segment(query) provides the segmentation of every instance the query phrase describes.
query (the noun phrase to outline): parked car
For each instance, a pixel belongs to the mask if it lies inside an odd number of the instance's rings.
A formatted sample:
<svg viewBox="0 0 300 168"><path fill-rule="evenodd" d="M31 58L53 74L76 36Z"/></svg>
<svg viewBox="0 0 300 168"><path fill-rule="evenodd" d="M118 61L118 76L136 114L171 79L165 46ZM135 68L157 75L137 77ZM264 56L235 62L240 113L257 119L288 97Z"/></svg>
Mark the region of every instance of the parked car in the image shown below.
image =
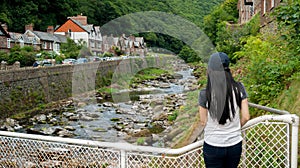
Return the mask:
<svg viewBox="0 0 300 168"><path fill-rule="evenodd" d="M68 58L69 59L64 59L62 62L62 64L67 65L71 65L76 63L76 59Z"/></svg>
<svg viewBox="0 0 300 168"><path fill-rule="evenodd" d="M89 60L92 62L101 61L101 58L97 56L91 56L90 58L89 56Z"/></svg>
<svg viewBox="0 0 300 168"><path fill-rule="evenodd" d="M43 60L41 64L43 66L52 66L52 62L51 62L48 60Z"/></svg>
<svg viewBox="0 0 300 168"><path fill-rule="evenodd" d="M46 60L36 61L34 62L33 67L48 66L52 66L53 65L51 61L52 60L50 60L44 59Z"/></svg>
<svg viewBox="0 0 300 168"><path fill-rule="evenodd" d="M39 67L40 65L40 61L36 61L33 63L33 67Z"/></svg>
<svg viewBox="0 0 300 168"><path fill-rule="evenodd" d="M88 59L86 58L78 58L76 62L76 64L78 64L87 63L88 61Z"/></svg>

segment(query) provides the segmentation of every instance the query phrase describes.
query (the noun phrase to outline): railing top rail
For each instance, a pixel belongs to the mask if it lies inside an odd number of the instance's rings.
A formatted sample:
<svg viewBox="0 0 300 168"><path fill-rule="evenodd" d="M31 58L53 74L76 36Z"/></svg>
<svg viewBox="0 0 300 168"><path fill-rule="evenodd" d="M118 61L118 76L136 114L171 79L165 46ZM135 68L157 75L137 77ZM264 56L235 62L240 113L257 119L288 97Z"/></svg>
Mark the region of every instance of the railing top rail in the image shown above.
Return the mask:
<svg viewBox="0 0 300 168"><path fill-rule="evenodd" d="M113 143L115 142L103 142L88 140L77 139L57 137L49 136L37 135L21 133L14 132L0 131L0 135L10 137L22 138L36 140L47 141L51 142L64 143L76 145L84 145L97 147L108 148L118 150L122 150L130 152L145 152L163 154L169 155L173 155L182 154L192 150L203 145L203 141L198 141L196 142L181 148L175 149L166 148L162 148L147 146L139 146L127 143L119 142ZM267 115L255 118L247 122L245 126L241 129L245 129L251 126L264 121L271 120L280 121L292 124L299 124L299 117L294 114L287 114L285 115Z"/></svg>
<svg viewBox="0 0 300 168"><path fill-rule="evenodd" d="M288 111L276 109L260 105L252 103L248 102L250 103L248 103L250 107L256 108L262 110L264 110L275 114L279 114L281 115L286 114L290 114Z"/></svg>

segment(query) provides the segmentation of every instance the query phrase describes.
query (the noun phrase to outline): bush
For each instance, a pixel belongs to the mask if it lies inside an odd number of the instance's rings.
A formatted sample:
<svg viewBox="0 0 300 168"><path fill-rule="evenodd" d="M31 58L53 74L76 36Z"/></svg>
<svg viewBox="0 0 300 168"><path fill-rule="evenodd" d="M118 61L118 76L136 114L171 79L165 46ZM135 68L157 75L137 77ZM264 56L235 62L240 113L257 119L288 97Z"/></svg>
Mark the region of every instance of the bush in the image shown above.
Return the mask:
<svg viewBox="0 0 300 168"><path fill-rule="evenodd" d="M0 64L2 61L6 61L7 62L9 58L8 54L6 52L2 51L0 51Z"/></svg>
<svg viewBox="0 0 300 168"><path fill-rule="evenodd" d="M267 105L271 104L272 100L280 95L284 88L290 84L289 78L300 68L300 61L299 56L295 55L293 51L289 46L286 41L282 40L279 35L270 35L264 34L263 38L259 36L254 37L252 36L246 40L246 43L243 47L241 51L236 53L238 55L242 55L248 60L246 64L247 73L245 79L244 77L246 87L248 88L248 91L251 102L256 103L263 105Z"/></svg>
<svg viewBox="0 0 300 168"><path fill-rule="evenodd" d="M32 47L27 47L19 48L21 47L17 45L12 48L7 60L8 64L11 65L18 61L20 62L21 67L28 66L32 66L35 61L35 54L37 53L33 52L33 51Z"/></svg>

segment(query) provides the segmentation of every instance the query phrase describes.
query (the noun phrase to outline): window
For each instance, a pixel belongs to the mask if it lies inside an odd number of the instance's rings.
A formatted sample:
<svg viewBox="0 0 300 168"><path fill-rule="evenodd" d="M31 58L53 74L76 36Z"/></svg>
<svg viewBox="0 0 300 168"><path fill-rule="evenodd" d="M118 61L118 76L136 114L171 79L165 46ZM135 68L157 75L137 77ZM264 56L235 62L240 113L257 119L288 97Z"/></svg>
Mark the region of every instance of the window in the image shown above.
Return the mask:
<svg viewBox="0 0 300 168"><path fill-rule="evenodd" d="M56 43L56 51L58 51L59 53L60 49L60 44Z"/></svg>
<svg viewBox="0 0 300 168"><path fill-rule="evenodd" d="M34 36L34 38L32 38L32 42L33 44L37 44L37 40Z"/></svg>
<svg viewBox="0 0 300 168"><path fill-rule="evenodd" d="M71 35L72 37L72 33L71 29L68 29L68 35L71 39L72 38Z"/></svg>
<svg viewBox="0 0 300 168"><path fill-rule="evenodd" d="M52 50L52 47L53 43L50 43L49 45L49 49Z"/></svg>
<svg viewBox="0 0 300 168"><path fill-rule="evenodd" d="M250 16L253 16L254 14L254 7L252 6L250 6Z"/></svg>
<svg viewBox="0 0 300 168"><path fill-rule="evenodd" d="M53 51L55 51L59 52L59 43L54 43L53 46Z"/></svg>
<svg viewBox="0 0 300 168"><path fill-rule="evenodd" d="M90 40L90 46L91 48L95 48L95 44L93 40Z"/></svg>
<svg viewBox="0 0 300 168"><path fill-rule="evenodd" d="M45 42L42 43L42 48L45 49L47 49L47 43Z"/></svg>
<svg viewBox="0 0 300 168"><path fill-rule="evenodd" d="M20 47L23 48L24 46L24 41L20 41Z"/></svg>
<svg viewBox="0 0 300 168"><path fill-rule="evenodd" d="M10 41L11 43L11 39L9 38L7 38L7 48L11 48Z"/></svg>

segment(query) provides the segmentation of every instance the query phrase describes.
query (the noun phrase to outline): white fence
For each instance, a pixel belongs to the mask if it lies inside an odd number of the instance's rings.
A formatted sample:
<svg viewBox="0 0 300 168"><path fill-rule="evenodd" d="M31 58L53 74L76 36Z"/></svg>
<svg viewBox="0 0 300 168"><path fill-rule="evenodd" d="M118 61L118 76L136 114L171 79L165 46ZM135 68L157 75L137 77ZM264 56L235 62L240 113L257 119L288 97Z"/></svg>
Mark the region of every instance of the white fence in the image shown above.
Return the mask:
<svg viewBox="0 0 300 168"><path fill-rule="evenodd" d="M182 148L176 149L157 148L146 146L140 146L124 143L113 143L55 137L0 131L0 167L21 167L25 168L46 167L69 167L84 168L88 167L111 168L172 168L177 167L182 168L201 167L205 167L202 152L203 141L198 141ZM298 130L299 120L298 116L291 114L286 114L282 115L266 115L250 120L242 129L244 139L242 157L239 167L283 168L297 168L298 142Z"/></svg>

